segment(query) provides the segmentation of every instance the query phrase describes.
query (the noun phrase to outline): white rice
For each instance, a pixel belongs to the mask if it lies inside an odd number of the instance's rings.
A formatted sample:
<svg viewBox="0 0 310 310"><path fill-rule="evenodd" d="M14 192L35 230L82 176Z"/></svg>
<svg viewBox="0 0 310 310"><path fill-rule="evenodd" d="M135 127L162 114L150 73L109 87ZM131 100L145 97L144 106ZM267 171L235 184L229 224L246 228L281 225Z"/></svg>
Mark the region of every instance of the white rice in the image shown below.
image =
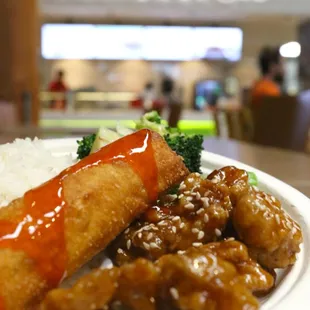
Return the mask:
<svg viewBox="0 0 310 310"><path fill-rule="evenodd" d="M44 145L42 140L36 139L32 140L28 138L26 140L18 139L10 144L0 145L0 207L6 206L13 200L24 195L25 192L40 185L60 173L60 172L74 163L73 159L71 155L59 156L55 157Z"/></svg>

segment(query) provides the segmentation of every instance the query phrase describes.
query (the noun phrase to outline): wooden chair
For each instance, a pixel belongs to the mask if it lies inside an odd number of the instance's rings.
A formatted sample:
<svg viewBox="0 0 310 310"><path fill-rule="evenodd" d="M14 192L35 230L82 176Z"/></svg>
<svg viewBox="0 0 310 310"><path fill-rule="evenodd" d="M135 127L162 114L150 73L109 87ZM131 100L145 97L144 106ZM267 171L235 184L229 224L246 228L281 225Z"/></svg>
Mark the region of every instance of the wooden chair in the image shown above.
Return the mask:
<svg viewBox="0 0 310 310"><path fill-rule="evenodd" d="M239 140L246 141L251 141L253 136L253 126L252 113L248 108L244 108L240 110L218 110L213 112L213 115L216 126L216 133L218 137L222 137Z"/></svg>
<svg viewBox="0 0 310 310"><path fill-rule="evenodd" d="M170 127L177 127L178 125L178 123L181 118L182 109L182 105L180 104L172 104L169 106L169 110L168 123Z"/></svg>
<svg viewBox="0 0 310 310"><path fill-rule="evenodd" d="M297 97L283 96L281 97L264 98L257 105L252 107L254 128L253 143L298 151L305 151L308 140L308 136L310 124L310 96L301 96Z"/></svg>

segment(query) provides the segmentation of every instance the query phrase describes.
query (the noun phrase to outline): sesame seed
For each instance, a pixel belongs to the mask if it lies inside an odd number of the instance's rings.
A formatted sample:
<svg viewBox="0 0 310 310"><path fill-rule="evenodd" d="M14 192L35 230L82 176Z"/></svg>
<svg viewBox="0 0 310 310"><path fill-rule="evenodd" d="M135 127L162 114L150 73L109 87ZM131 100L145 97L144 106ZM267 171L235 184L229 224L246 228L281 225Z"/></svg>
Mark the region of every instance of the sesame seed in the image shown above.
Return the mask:
<svg viewBox="0 0 310 310"><path fill-rule="evenodd" d="M209 218L208 214L205 214L204 217L204 222L207 223L209 222Z"/></svg>
<svg viewBox="0 0 310 310"><path fill-rule="evenodd" d="M131 246L131 240L127 240L126 246L127 244L127 249L129 250Z"/></svg>
<svg viewBox="0 0 310 310"><path fill-rule="evenodd" d="M193 200L193 197L190 197L190 196L185 199L189 202Z"/></svg>
<svg viewBox="0 0 310 310"><path fill-rule="evenodd" d="M187 251L185 251L179 250L177 253L177 254L182 255Z"/></svg>
<svg viewBox="0 0 310 310"><path fill-rule="evenodd" d="M117 253L122 254L123 252L123 250L119 248L117 251Z"/></svg>
<svg viewBox="0 0 310 310"><path fill-rule="evenodd" d="M273 196L271 196L271 200L274 202L276 202L276 198Z"/></svg>
<svg viewBox="0 0 310 310"><path fill-rule="evenodd" d="M178 198L180 199L185 196L182 194L181 195L180 194Z"/></svg>
<svg viewBox="0 0 310 310"><path fill-rule="evenodd" d="M290 221L289 219L286 223L289 229L292 229L293 227L291 222Z"/></svg>
<svg viewBox="0 0 310 310"><path fill-rule="evenodd" d="M196 242L192 243L192 246L197 247L203 246L202 245L202 243Z"/></svg>
<svg viewBox="0 0 310 310"><path fill-rule="evenodd" d="M152 223L153 224L150 224L152 230L157 231L159 230L158 227L154 226L156 225Z"/></svg>
<svg viewBox="0 0 310 310"><path fill-rule="evenodd" d="M185 223L183 221L180 225L180 227L182 230L185 226Z"/></svg>
<svg viewBox="0 0 310 310"><path fill-rule="evenodd" d="M185 205L184 208L187 209L191 210L195 208L193 204L191 203L189 203Z"/></svg>
<svg viewBox="0 0 310 310"><path fill-rule="evenodd" d="M148 226L145 226L141 229L147 231L152 229L152 226L150 225L146 225Z"/></svg>
<svg viewBox="0 0 310 310"><path fill-rule="evenodd" d="M199 200L201 199L201 196L199 192L196 192L196 199Z"/></svg>
<svg viewBox="0 0 310 310"><path fill-rule="evenodd" d="M216 178L212 179L211 182L215 184L219 182L220 181Z"/></svg>
<svg viewBox="0 0 310 310"><path fill-rule="evenodd" d="M143 241L143 245L146 250L150 250L150 245L148 243L144 242Z"/></svg>
<svg viewBox="0 0 310 310"><path fill-rule="evenodd" d="M172 297L176 300L180 299L179 298L179 294L177 289L173 287L170 288L170 293Z"/></svg>
<svg viewBox="0 0 310 310"><path fill-rule="evenodd" d="M147 239L148 241L152 239L153 237L153 233L149 233L147 237Z"/></svg>
<svg viewBox="0 0 310 310"><path fill-rule="evenodd" d="M197 172L193 174L196 175L194 176L200 177L200 174Z"/></svg>
<svg viewBox="0 0 310 310"><path fill-rule="evenodd" d="M180 185L179 190L184 190L186 187L187 186L183 183L184 184Z"/></svg>
<svg viewBox="0 0 310 310"><path fill-rule="evenodd" d="M178 216L176 216L172 218L172 222L173 220L175 222L180 220L180 217Z"/></svg>
<svg viewBox="0 0 310 310"><path fill-rule="evenodd" d="M235 238L231 237L227 239L224 241L227 242L235 241Z"/></svg>
<svg viewBox="0 0 310 310"><path fill-rule="evenodd" d="M204 210L205 209L201 208L195 213L198 215L204 212Z"/></svg>
<svg viewBox="0 0 310 310"><path fill-rule="evenodd" d="M209 195L210 191L211 190L207 190L204 195L206 197Z"/></svg>
<svg viewBox="0 0 310 310"><path fill-rule="evenodd" d="M157 224L159 226L163 226L167 225L167 222L166 221L162 221Z"/></svg>
<svg viewBox="0 0 310 310"><path fill-rule="evenodd" d="M204 238L205 233L203 231L199 231L198 236L198 240L200 240Z"/></svg>
<svg viewBox="0 0 310 310"><path fill-rule="evenodd" d="M201 199L203 203L203 205L205 208L209 207L209 198L208 197L205 197L201 198Z"/></svg>
<svg viewBox="0 0 310 310"><path fill-rule="evenodd" d="M188 191L185 191L184 194L186 195L188 195L192 192Z"/></svg>
<svg viewBox="0 0 310 310"><path fill-rule="evenodd" d="M267 219L269 219L270 218L268 210L264 212L263 216Z"/></svg>
<svg viewBox="0 0 310 310"><path fill-rule="evenodd" d="M138 235L138 238L141 239L142 238L142 234L141 231Z"/></svg>
<svg viewBox="0 0 310 310"><path fill-rule="evenodd" d="M297 231L296 227L293 227L292 232L293 236Z"/></svg>
<svg viewBox="0 0 310 310"><path fill-rule="evenodd" d="M176 227L174 226L172 226L172 229L173 233L176 233L177 231Z"/></svg>
<svg viewBox="0 0 310 310"><path fill-rule="evenodd" d="M196 234L199 233L199 229L195 228L194 228L190 231L193 231L191 232Z"/></svg>
<svg viewBox="0 0 310 310"><path fill-rule="evenodd" d="M126 234L128 233L130 229L128 227L125 231L125 235Z"/></svg>
<svg viewBox="0 0 310 310"><path fill-rule="evenodd" d="M195 180L193 178L189 178L188 181L190 183L191 183Z"/></svg>
<svg viewBox="0 0 310 310"><path fill-rule="evenodd" d="M160 248L155 242L151 242L153 243L150 243L150 248L155 249L155 248L160 249Z"/></svg>
<svg viewBox="0 0 310 310"><path fill-rule="evenodd" d="M180 185L179 189L181 190L186 188L186 186L183 181Z"/></svg>
<svg viewBox="0 0 310 310"><path fill-rule="evenodd" d="M275 216L275 219L278 225L280 225L281 221L280 223L280 217L277 213Z"/></svg>
<svg viewBox="0 0 310 310"><path fill-rule="evenodd" d="M168 197L171 201L175 201L173 200L177 199L178 196L175 194L171 195L168 195Z"/></svg>
<svg viewBox="0 0 310 310"><path fill-rule="evenodd" d="M255 200L255 206L261 210L265 210L267 208L265 206L261 204L258 200Z"/></svg>
<svg viewBox="0 0 310 310"><path fill-rule="evenodd" d="M218 229L216 227L215 232L216 236L219 237L222 235L222 232Z"/></svg>

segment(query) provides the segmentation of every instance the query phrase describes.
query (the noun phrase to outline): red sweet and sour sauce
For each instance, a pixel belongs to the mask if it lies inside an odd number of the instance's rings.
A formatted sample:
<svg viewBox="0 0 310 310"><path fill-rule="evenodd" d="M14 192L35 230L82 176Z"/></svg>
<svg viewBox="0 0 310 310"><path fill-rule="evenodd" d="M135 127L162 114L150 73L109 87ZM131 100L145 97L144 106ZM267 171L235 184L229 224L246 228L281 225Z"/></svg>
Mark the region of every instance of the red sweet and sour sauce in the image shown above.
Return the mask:
<svg viewBox="0 0 310 310"><path fill-rule="evenodd" d="M18 251L23 251L27 256L33 260L37 271L46 281L50 288L56 287L65 276L68 257L66 251L65 231L64 222L64 215L66 204L64 197L63 183L64 179L71 175L92 167L117 161L123 161L131 165L132 168L140 177L148 194L149 200L156 200L158 193L158 180L157 167L151 141L151 132L148 130L141 130L129 136L122 138L91 155L65 170L57 176L39 187L29 191L24 196L24 210L23 215L19 222L11 223L0 219L0 249L7 248ZM5 310L4 302L0 297L0 310ZM6 284L0 280L0 286Z"/></svg>

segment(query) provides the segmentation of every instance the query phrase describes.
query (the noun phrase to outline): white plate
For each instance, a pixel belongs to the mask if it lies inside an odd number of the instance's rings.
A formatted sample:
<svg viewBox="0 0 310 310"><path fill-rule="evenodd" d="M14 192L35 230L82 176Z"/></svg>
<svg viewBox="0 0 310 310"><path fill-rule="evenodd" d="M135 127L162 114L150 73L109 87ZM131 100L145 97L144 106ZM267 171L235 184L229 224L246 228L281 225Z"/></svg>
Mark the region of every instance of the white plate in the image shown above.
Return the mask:
<svg viewBox="0 0 310 310"><path fill-rule="evenodd" d="M309 309L308 300L310 296L310 265L308 262L310 258L310 200L300 192L281 181L252 167L222 156L207 152L203 152L202 159L202 168L204 173L208 173L213 170L226 166L232 165L245 170L255 172L259 181L259 188L272 194L282 201L283 208L301 225L304 241L296 264L288 270L284 271L278 273L278 285L271 295L261 301L262 305L261 310L276 310ZM76 139L61 139L45 140L45 145L57 156L70 153L75 154L77 147Z"/></svg>

